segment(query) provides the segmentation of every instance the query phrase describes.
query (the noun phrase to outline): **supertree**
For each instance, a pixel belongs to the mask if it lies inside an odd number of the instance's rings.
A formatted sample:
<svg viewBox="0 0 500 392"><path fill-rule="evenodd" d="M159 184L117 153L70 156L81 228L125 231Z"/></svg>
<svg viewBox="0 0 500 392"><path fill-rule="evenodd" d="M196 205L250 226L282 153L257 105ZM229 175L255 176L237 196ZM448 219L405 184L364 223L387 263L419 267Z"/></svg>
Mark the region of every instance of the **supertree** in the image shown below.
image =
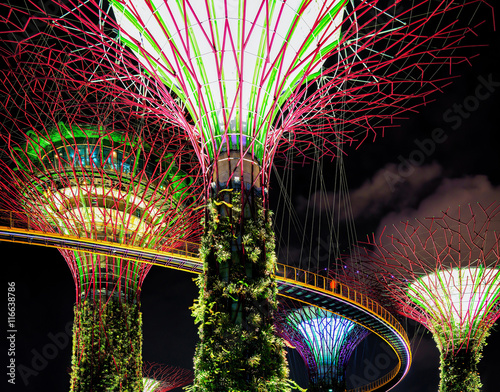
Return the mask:
<svg viewBox="0 0 500 392"><path fill-rule="evenodd" d="M144 392L166 392L192 383L194 376L194 374L192 370L185 369L177 367L165 365L161 365L156 363L145 363L143 371L144 375L143 383L144 385Z"/></svg>
<svg viewBox="0 0 500 392"><path fill-rule="evenodd" d="M2 159L0 163L2 182L2 207L21 212L18 219L30 219L31 227L42 231L74 236L90 241L106 241L152 249L175 248L181 240L197 239L199 217L191 208L196 201L195 171L182 156L190 152L184 148L182 140L157 123L149 122L135 116L127 108L116 105L100 90L74 79L64 69L52 67L44 51L18 57L15 64L1 72L2 85L1 114ZM60 249L69 267L76 286L76 302L74 313L71 391L142 391L142 337L140 303L141 286L152 265L104 254L92 254L81 251ZM144 141L146 134L153 131L158 135L171 134L169 142L163 139Z"/></svg>
<svg viewBox="0 0 500 392"><path fill-rule="evenodd" d="M306 365L309 376L309 382L308 391L346 391L345 373L349 359L359 343L369 334L368 330L348 319L337 315L321 308L309 306L299 306L291 300L281 300L275 323L278 335L280 336L299 352Z"/></svg>
<svg viewBox="0 0 500 392"><path fill-rule="evenodd" d="M276 290L272 275L275 259L267 192L274 153L297 147L304 158L313 147L320 146L323 154L335 155L343 143L355 145L393 125L403 112L429 102L428 94L446 85L450 79L436 71L442 66L466 61L466 56L456 51L477 24L474 11L483 1L398 1L394 2L334 0L330 1L246 1L166 2L156 5L149 0L111 1L111 8L94 0L57 2L63 11L63 17L32 16L30 20L49 21L53 29L49 34L56 36L58 31L86 35L71 54L78 57L78 49L90 47L108 62L108 79L118 79L144 87L138 95L117 83L116 95L132 105L137 105L182 129L193 143L203 173L206 199L205 230L201 250L205 271L194 313L200 325L200 342L195 357L195 390L277 390L285 388L286 371L283 346L274 335L272 315L276 308Z"/></svg>
<svg viewBox="0 0 500 392"><path fill-rule="evenodd" d="M499 222L500 204L496 202L485 207L480 204L461 207L454 210L448 209L439 216L395 225L391 234L382 233L379 238L373 238L368 242L374 248L362 247L360 255L365 272L370 271L384 285L396 308L401 314L423 324L432 334L440 352L441 381L440 392L479 391L481 386L477 366L490 328L500 316L500 272L499 265L500 252Z"/></svg>

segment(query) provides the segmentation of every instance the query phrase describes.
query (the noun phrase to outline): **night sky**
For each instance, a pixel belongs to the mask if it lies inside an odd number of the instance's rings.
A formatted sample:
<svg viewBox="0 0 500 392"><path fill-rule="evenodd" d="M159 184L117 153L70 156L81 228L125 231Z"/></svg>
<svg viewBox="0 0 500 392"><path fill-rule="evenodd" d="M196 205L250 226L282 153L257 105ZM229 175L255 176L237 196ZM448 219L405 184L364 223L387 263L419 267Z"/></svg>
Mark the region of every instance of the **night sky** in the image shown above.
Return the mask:
<svg viewBox="0 0 500 392"><path fill-rule="evenodd" d="M418 114L412 115L405 121L372 144L367 143L356 151L348 151L345 163L357 233L360 238L408 216L426 216L449 206L484 200L500 200L500 156L498 152L500 129L500 40L498 31L480 39L491 46L480 49L480 56L471 60L472 66L462 66L457 69L461 77ZM0 243L1 259L6 269L5 280L16 282L16 363L34 371L23 380L18 373L15 388L2 381L2 390L23 391L67 391L69 387L69 372L71 352L70 339L65 331L72 321L72 310L75 298L72 276L58 250L31 246ZM191 274L153 267L143 286L142 299L144 342L143 360L190 368L196 340L196 330L188 309L197 293ZM409 374L394 391L399 392L417 392L437 391L438 379L438 351L429 334L419 327L415 345L413 364ZM498 327L494 327L485 350L480 369L485 392L498 392L500 333ZM408 170L399 165L402 160L424 155L414 152L422 149L415 140L431 139L434 134L436 141L434 150L425 155L423 160ZM296 190L292 198L297 211L303 211L305 199L312 196L305 191ZM379 345L373 340L363 346L368 352ZM59 336L60 347L53 351L53 336ZM411 321L407 326L411 335L418 329ZM297 176L306 176L306 169L297 170ZM357 374L362 376L365 369L358 367ZM40 362L40 354L51 357ZM477 87L489 81L489 87ZM271 205L274 192L271 188ZM2 359L8 359L4 351Z"/></svg>

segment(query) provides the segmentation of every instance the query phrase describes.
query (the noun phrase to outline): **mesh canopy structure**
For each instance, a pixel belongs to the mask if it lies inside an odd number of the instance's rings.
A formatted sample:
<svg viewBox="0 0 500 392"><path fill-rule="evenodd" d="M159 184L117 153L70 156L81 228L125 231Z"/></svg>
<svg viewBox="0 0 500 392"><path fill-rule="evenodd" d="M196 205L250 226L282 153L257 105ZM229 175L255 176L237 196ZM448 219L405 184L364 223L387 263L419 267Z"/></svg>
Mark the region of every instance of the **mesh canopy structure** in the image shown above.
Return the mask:
<svg viewBox="0 0 500 392"><path fill-rule="evenodd" d="M447 320L453 332L454 343L459 345L464 336L469 334L468 329L476 330L480 329L484 318L491 318L490 313L494 307L500 295L500 275L498 269L481 267L455 268L436 272L419 278L408 287L408 297L422 308L427 310L438 320Z"/></svg>
<svg viewBox="0 0 500 392"><path fill-rule="evenodd" d="M498 266L500 255L500 239L498 232L500 225L500 205L496 202L486 206L478 204L445 211L442 215L423 220L417 219L414 223L404 222L394 227L390 234L384 234L378 239L369 242L375 249L361 248L361 258L365 269L376 275L377 279L386 287L395 307L400 313L421 323L430 330L441 353L441 391L454 391L463 388L468 391L476 391L481 386L477 369L483 345L491 327L500 316L498 303L500 296L500 270Z"/></svg>
<svg viewBox="0 0 500 392"><path fill-rule="evenodd" d="M74 236L90 241L103 241L154 249L172 249L185 240L199 240L199 215L191 210L201 192L196 191L196 169L190 168L182 157L188 150L182 148L182 142L172 135L171 153L165 141L144 143L145 135L157 129L158 124L149 123L107 100L101 92L72 79L64 68L53 69L43 53L38 57L32 53L27 60L23 58L12 67L2 71L1 113L4 117L0 133L2 142L0 168L3 181L1 208L19 212L19 219L29 220L29 227L63 236ZM75 281L76 295L71 390L111 390L142 389L142 340L140 302L141 285L152 266L108 255L87 253L83 251L60 249Z"/></svg>
<svg viewBox="0 0 500 392"><path fill-rule="evenodd" d="M173 248L182 240L199 239L199 216L191 212L188 207L195 205L197 193L193 184L196 179L196 169L189 168L181 155L189 154L178 137L172 134L169 150L164 138L145 141L149 134L158 131L159 123L147 122L102 100L102 94L70 79L63 69L51 70L44 56L36 57L31 53L29 60L3 72L2 111L5 118L2 124L2 171L7 185L2 207L15 211L28 211L31 216L31 223L41 230L90 239L124 243L147 248ZM79 294L89 295L89 285L95 285L93 274L99 270L99 256L74 252L75 265L74 272ZM146 264L136 263L138 285L149 268ZM89 258L95 260L88 265L84 260ZM183 171L182 166L187 167L191 173ZM114 271L120 277L124 272ZM86 279L85 285L80 279Z"/></svg>
<svg viewBox="0 0 500 392"><path fill-rule="evenodd" d="M307 7L302 1L240 2L209 1L201 7L181 2L153 4L139 1L112 1L116 20L122 31L119 39L134 51L149 73L158 77L182 100L194 122L193 130L203 145L202 149L212 160L223 151L233 150L246 152L259 162L263 161L269 132L283 105L297 87L318 74L325 59L324 54L330 52L340 41L340 27L343 17L345 1L336 0L324 2L311 2ZM136 22L145 21L144 26Z"/></svg>
<svg viewBox="0 0 500 392"><path fill-rule="evenodd" d="M112 83L117 95L179 127L190 137L209 185L219 157L253 160L261 169L259 183L267 185L269 172L275 152L297 149L300 161L319 148L322 154L336 156L343 145L357 146L367 139L373 139L396 125L406 111L413 111L431 101L430 94L441 89L451 82L450 66L468 61L467 57L474 54L467 39L485 26L476 11L489 6L482 0L438 1L415 0L390 2L334 0L325 2L307 1L207 1L200 5L189 2L113 1L109 4L93 0L88 1L48 2L43 10L27 1L29 12L20 9L3 13L10 32L27 32L31 25L52 24L40 34L49 39L65 36L62 41L73 56L67 65L90 81L128 80L126 83ZM229 176L242 177L235 163L229 170ZM92 48L95 57L83 56L80 51ZM106 71L95 76L91 63ZM20 47L32 44L29 39L24 39ZM85 67L77 59L85 59Z"/></svg>
<svg viewBox="0 0 500 392"><path fill-rule="evenodd" d="M309 385L308 390L322 390L329 388L336 390L344 390L346 386L345 373L348 362L357 345L369 334L368 330L349 320L322 309L308 306L301 307L287 306L289 301L281 301L276 323L278 334L286 340L292 346L296 348L306 363L309 375Z"/></svg>

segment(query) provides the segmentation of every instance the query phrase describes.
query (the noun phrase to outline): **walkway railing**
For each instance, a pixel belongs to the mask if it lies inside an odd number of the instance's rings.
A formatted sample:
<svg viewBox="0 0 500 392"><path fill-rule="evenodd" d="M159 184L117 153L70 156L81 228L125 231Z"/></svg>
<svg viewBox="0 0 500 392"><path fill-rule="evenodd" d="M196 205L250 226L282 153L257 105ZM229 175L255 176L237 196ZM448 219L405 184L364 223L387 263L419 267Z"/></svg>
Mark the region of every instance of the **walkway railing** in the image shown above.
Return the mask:
<svg viewBox="0 0 500 392"><path fill-rule="evenodd" d="M198 259L199 244L181 240L177 240L174 246L159 243L155 249L149 248L146 249L136 245L126 245L119 241L115 241L108 235L93 233L92 238L80 237L70 234L62 233L56 229L51 232L42 231L45 234L60 237L65 237L71 240L78 240L82 242L92 242L110 244L116 244L116 246L135 250L135 251L154 252L158 251L180 256L185 256L194 259ZM40 232L37 221L24 212L20 212L0 209L0 227L7 227L11 229L33 231Z"/></svg>
<svg viewBox="0 0 500 392"><path fill-rule="evenodd" d="M369 311L377 315L383 319L396 330L397 330L409 345L409 340L403 327L394 316L376 302L365 295L354 290L343 284L338 282L333 279L311 272L294 267L278 263L275 272L276 277L280 277L287 280L310 286L316 290L319 289L331 295L342 298L356 304Z"/></svg>
<svg viewBox="0 0 500 392"><path fill-rule="evenodd" d="M403 327L396 319L396 318L376 302L365 295L354 290L345 285L327 277L291 266L278 263L274 274L276 277L291 282L300 284L302 286L309 286L316 291L320 290L334 296L341 298L357 305L377 315L398 332L400 336L404 339L408 348L410 345L407 334ZM401 361L399 361L397 366L388 373L382 377L369 384L350 390L346 392L368 392L373 391L385 385L395 378L401 367Z"/></svg>

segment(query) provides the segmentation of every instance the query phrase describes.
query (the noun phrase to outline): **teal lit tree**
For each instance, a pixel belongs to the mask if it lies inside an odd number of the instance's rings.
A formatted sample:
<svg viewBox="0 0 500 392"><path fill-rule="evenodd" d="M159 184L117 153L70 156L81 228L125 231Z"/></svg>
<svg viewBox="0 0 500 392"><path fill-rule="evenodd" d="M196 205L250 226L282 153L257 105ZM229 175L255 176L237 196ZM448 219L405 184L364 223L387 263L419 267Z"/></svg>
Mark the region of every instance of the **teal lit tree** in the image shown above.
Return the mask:
<svg viewBox="0 0 500 392"><path fill-rule="evenodd" d="M296 349L304 360L309 376L309 382L308 391L346 391L346 370L350 357L360 342L368 335L369 331L354 322L323 309L310 306L295 306L287 301L281 301L279 313L277 319L277 329L280 336Z"/></svg>

